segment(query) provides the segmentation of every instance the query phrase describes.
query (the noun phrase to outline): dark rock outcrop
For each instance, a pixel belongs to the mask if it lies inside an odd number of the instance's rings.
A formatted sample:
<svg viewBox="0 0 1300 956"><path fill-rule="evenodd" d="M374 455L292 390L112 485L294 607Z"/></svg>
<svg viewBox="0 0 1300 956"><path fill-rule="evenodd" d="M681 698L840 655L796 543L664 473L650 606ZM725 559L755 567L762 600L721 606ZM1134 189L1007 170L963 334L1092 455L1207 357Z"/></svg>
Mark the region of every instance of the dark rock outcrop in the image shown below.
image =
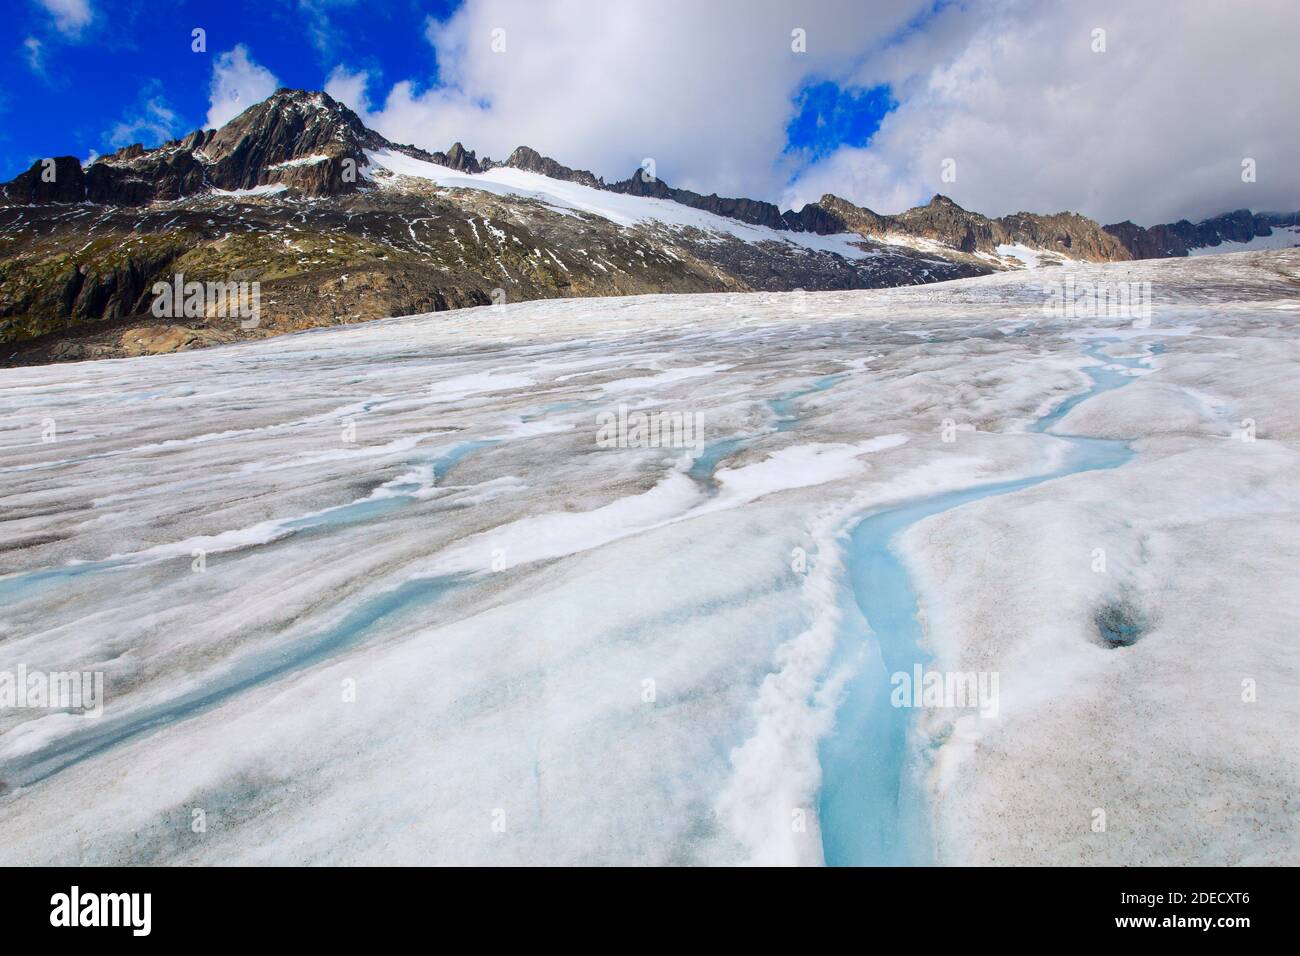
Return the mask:
<svg viewBox="0 0 1300 956"><path fill-rule="evenodd" d="M1172 234L1166 234L1164 226L1155 226L1148 229L1137 225L1131 221L1126 220L1122 222L1103 226L1104 230L1122 244L1134 259L1145 259L1187 255L1187 247Z"/></svg>
<svg viewBox="0 0 1300 956"><path fill-rule="evenodd" d="M85 197L84 175L79 161L70 155L35 162L31 168L0 188L0 192L12 203L25 205L81 202Z"/></svg>
<svg viewBox="0 0 1300 956"><path fill-rule="evenodd" d="M889 217L891 224L896 224L907 234L941 242L963 252L992 251L998 243L998 235L994 223L983 215L967 211L945 196L936 194L926 206L913 208L897 216Z"/></svg>
<svg viewBox="0 0 1300 956"><path fill-rule="evenodd" d="M437 163L459 171L474 174L483 172L477 160L474 152L466 150L460 142L456 142L445 154L434 153L433 157L441 157L441 161L437 158L433 159Z"/></svg>
<svg viewBox="0 0 1300 956"><path fill-rule="evenodd" d="M843 219L834 212L827 208L824 203L808 203L798 211L788 210L781 215L785 228L793 231L827 235L850 231Z"/></svg>
<svg viewBox="0 0 1300 956"><path fill-rule="evenodd" d="M96 160L86 171L86 199L99 204L141 205L152 201L177 199L203 191L208 186L203 164L195 158L194 152L174 142L150 151L135 147L139 152L122 151L107 160Z"/></svg>
<svg viewBox="0 0 1300 956"><path fill-rule="evenodd" d="M1128 220L1103 227L1105 231L1116 238L1135 258L1149 258L1185 256L1193 249L1217 246L1225 242L1247 242L1256 237L1272 235L1274 228L1294 227L1300 219L1300 213L1255 213L1245 208L1193 223L1184 219L1174 223L1156 225L1145 229Z"/></svg>
<svg viewBox="0 0 1300 956"><path fill-rule="evenodd" d="M356 114L324 93L281 89L268 99L248 109L219 129L196 151L206 162L208 181L216 187L229 190L249 189L267 184L291 184L306 195L331 195L355 189L361 178L358 174L350 183L340 176L345 160L352 160L354 172L366 164L363 149L387 147L387 141L367 129Z"/></svg>
<svg viewBox="0 0 1300 956"><path fill-rule="evenodd" d="M609 184L605 188L611 191L632 195L671 200L695 208L755 225L765 226L774 229L789 229L780 209L771 203L743 198L724 198L714 194L706 196L687 190L671 188L660 179L647 176L644 170L639 167L629 179Z"/></svg>
<svg viewBox="0 0 1300 956"><path fill-rule="evenodd" d="M543 175L549 178L576 183L594 188L604 188L604 181L588 171L571 169L548 157L544 157L536 151L525 145L516 148L504 162L497 164L485 161L483 165L484 170L499 166L514 168Z"/></svg>
<svg viewBox="0 0 1300 956"><path fill-rule="evenodd" d="M880 215L867 208L858 206L832 194L824 194L817 205L837 220L843 223L844 229L839 231L853 231L865 237L881 235L890 229L890 217Z"/></svg>

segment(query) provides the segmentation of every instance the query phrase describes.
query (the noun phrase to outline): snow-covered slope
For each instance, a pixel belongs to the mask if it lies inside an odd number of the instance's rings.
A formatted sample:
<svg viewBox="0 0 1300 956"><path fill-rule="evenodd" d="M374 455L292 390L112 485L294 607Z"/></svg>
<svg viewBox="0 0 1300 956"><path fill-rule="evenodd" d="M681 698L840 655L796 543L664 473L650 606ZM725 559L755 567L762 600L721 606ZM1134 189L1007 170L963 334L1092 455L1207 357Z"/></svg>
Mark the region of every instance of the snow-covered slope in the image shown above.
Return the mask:
<svg viewBox="0 0 1300 956"><path fill-rule="evenodd" d="M809 233L780 231L717 215L669 200L610 192L577 183L558 180L537 173L501 166L480 173L468 174L390 150L367 151L370 163L365 172L381 185L390 181L385 172L429 181L450 189L474 189L498 195L535 199L556 210L576 211L596 216L621 226L631 226L655 223L671 227L696 229L708 233L731 236L746 242L785 242L805 248L834 253L852 259L864 258L871 254L863 248L863 238L854 233L825 236Z"/></svg>

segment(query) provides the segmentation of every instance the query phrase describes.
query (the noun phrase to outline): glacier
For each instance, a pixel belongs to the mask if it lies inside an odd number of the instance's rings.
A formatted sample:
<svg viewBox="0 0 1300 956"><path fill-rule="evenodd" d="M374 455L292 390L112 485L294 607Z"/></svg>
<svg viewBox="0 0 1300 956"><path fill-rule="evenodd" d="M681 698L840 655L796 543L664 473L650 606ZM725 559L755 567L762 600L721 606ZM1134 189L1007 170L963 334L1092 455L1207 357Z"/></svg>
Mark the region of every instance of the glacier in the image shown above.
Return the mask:
<svg viewBox="0 0 1300 956"><path fill-rule="evenodd" d="M1295 782L1300 781L1300 593L1300 382L1300 251L1278 250L1201 258L1050 267L925 286L855 292L679 295L530 302L404 317L177 354L0 371L0 669L104 673L104 715L0 708L0 863L407 864L1300 863ZM888 630L907 626L928 669L1000 675L997 713L877 706ZM1151 282L1152 319L1049 314L1043 284L1068 275L1080 282ZM700 416L706 441L687 448L597 446L598 418L619 408ZM1113 607L1138 608L1145 626L1134 644L1108 647L1095 622ZM860 572L867 551L892 562L885 587ZM868 536L874 515L910 517Z"/></svg>

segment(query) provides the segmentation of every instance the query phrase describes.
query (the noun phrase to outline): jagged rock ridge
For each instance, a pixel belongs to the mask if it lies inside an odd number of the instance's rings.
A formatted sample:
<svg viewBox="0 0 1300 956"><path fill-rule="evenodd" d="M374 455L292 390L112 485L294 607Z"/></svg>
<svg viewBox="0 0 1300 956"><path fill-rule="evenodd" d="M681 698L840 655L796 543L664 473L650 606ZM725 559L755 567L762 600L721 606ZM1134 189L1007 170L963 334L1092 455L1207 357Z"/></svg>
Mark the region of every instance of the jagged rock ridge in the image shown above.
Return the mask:
<svg viewBox="0 0 1300 956"><path fill-rule="evenodd" d="M1294 227L1300 225L1300 213L1255 213L1248 209L1241 209L1195 223L1186 220L1144 228L1128 220L1104 226L1105 231L1115 237L1135 259L1187 256L1191 250L1218 246L1225 242L1248 242L1256 237L1271 236L1277 227Z"/></svg>

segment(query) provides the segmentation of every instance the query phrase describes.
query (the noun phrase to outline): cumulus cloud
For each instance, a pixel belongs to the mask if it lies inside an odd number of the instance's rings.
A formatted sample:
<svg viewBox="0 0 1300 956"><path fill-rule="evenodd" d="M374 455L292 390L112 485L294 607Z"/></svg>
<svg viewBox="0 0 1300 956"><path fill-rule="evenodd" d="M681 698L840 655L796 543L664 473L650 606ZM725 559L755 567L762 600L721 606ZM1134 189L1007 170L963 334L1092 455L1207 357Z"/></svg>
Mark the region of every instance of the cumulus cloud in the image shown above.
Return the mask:
<svg viewBox="0 0 1300 956"><path fill-rule="evenodd" d="M324 85L324 91L336 100L350 108L364 119L369 115L371 107L367 92L367 88L371 78L369 73L365 71L354 72L341 65L334 68Z"/></svg>
<svg viewBox="0 0 1300 956"><path fill-rule="evenodd" d="M81 32L94 19L89 0L37 0L38 4L51 16L55 28L66 37L74 39L80 36Z"/></svg>
<svg viewBox="0 0 1300 956"><path fill-rule="evenodd" d="M942 192L967 207L993 215L1019 211L1079 210L1106 223L1129 217L1142 224L1208 216L1236 208L1291 211L1300 208L1300 181L1293 158L1300 153L1300 120L1294 106L1294 44L1300 33L1300 6L1289 0L1263 0L1227 5L1208 0L1100 0L1087 4L1046 5L1026 0L1005 0L950 9L883 55L865 63L854 82L890 83L901 106L887 117L867 149L842 149L803 173L785 193L785 203L798 206L829 191L884 212L897 211ZM1242 162L1256 160L1256 182L1242 182ZM943 180L943 160L954 160L956 181Z"/></svg>
<svg viewBox="0 0 1300 956"><path fill-rule="evenodd" d="M381 96L372 76L338 67L327 87L388 138L444 151L455 140L500 159L521 143L610 179L627 177L647 156L670 185L771 200L796 209L829 191L883 212L896 212L941 192L982 213L1077 210L1106 222L1129 217L1143 223L1208 216L1234 208L1300 209L1294 158L1300 151L1300 120L1292 102L1294 45L1300 34L1300 5L1291 0L1255 0L1231 5L1212 0L1096 0L1090 3L1044 4L1031 0L889 0L864 6L859 0L837 0L797 5L779 0L663 0L641 17L605 0L557 0L540 5L497 0L469 0L449 18L426 23L439 68L437 78L404 78ZM801 88L828 81L851 91L887 86L897 105L869 143L816 156L790 149L786 136ZM1257 182L1242 183L1241 162L1256 160ZM794 30L805 31L806 53L792 50ZM1094 52L1094 30L1105 30L1106 52ZM957 178L943 179L945 159Z"/></svg>
<svg viewBox="0 0 1300 956"><path fill-rule="evenodd" d="M425 88L412 79L398 82L367 120L390 139L443 150L456 140L499 159L525 143L572 166L584 166L607 177L626 178L647 157L655 159L658 175L674 186L776 199L789 177L785 129L795 111L795 94L808 77L837 77L852 69L863 54L881 46L932 5L930 0L880 0L865 10L860 0L831 0L798 6L780 0L714 1L663 0L633 16L626 6L604 0L569 0L532 4L501 0L470 0L446 21L429 21L427 34L438 59L438 85ZM807 52L794 52L794 30L804 30Z"/></svg>
<svg viewBox="0 0 1300 956"><path fill-rule="evenodd" d="M246 109L271 95L279 86L279 81L273 73L253 60L247 47L242 43L222 54L215 59L210 86L210 107L206 122L206 128L220 127Z"/></svg>

